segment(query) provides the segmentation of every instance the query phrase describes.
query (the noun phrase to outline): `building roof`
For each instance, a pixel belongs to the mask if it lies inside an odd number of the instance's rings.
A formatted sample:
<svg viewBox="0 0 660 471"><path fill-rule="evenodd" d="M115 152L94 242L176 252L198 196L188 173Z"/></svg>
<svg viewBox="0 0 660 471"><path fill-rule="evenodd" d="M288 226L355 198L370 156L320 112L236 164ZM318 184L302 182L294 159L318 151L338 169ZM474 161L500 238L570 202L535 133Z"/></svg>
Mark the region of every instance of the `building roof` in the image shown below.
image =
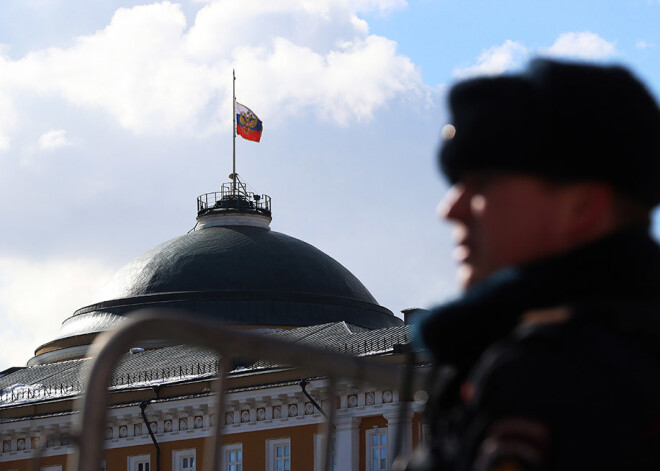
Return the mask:
<svg viewBox="0 0 660 471"><path fill-rule="evenodd" d="M205 379L215 376L218 371L218 356L215 351L193 346L180 345L150 350L138 349L126 354L116 368L111 388L116 390L149 387L158 385ZM83 389L84 368L90 359L80 359L29 367L12 372L0 378L0 409L27 403L60 399L79 395ZM409 326L399 326L374 330L368 330L342 322L338 322L293 329L267 332L261 335L272 336L295 343L299 342L325 349L357 355L371 355L393 353L396 345L409 343ZM236 374L248 371L258 371L282 366L262 361L254 363L237 365L231 373Z"/></svg>

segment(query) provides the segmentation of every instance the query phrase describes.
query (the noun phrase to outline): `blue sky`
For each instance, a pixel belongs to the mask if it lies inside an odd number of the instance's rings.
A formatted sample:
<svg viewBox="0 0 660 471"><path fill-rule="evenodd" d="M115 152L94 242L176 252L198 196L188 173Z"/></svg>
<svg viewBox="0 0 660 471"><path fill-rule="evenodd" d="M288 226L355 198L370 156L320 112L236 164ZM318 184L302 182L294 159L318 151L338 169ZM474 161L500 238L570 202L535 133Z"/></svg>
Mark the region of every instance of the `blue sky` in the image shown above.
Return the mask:
<svg viewBox="0 0 660 471"><path fill-rule="evenodd" d="M579 1L564 0L550 1L532 1L506 0L497 2L468 0L449 0L445 1L413 0L406 9L389 16L370 15L369 22L373 33L396 38L399 52L408 56L421 68L425 82L429 84L445 83L458 65L472 62L483 50L510 40L522 43L533 50L548 48L561 33L590 31L615 44L618 53L608 59L632 65L645 78L658 74L657 59L658 32L657 27L659 1L637 0ZM651 83L656 92L659 88Z"/></svg>
<svg viewBox="0 0 660 471"><path fill-rule="evenodd" d="M517 70L536 54L628 65L659 95L660 0L583 1L369 0L288 0L144 2L115 1L7 0L0 3L0 254L0 340L5 348L0 367L24 364L37 346L57 336L60 323L79 307L97 300L95 294L118 268L156 244L187 232L195 223L195 197L218 189L231 170L231 69L237 69L237 97L265 122L262 143L237 142L238 172L252 189L273 197L273 229L306 240L337 259L361 279L380 303L396 313L407 307L431 305L456 294L449 228L437 221L434 211L446 188L436 171L434 160L440 127L447 121L444 98L448 85L463 77Z"/></svg>

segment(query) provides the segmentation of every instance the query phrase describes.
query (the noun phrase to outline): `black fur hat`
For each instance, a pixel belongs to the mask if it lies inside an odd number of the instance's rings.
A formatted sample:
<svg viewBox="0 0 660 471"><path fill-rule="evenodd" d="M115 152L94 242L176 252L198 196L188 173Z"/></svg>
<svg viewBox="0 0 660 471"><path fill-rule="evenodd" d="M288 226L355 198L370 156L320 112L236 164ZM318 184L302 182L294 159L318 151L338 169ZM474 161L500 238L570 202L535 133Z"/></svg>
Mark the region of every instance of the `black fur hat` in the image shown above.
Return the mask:
<svg viewBox="0 0 660 471"><path fill-rule="evenodd" d="M451 182L457 182L465 171L502 171L532 174L559 181L589 180L607 182L621 192L651 207L660 202L660 111L655 101L643 84L626 69L618 66L600 66L535 59L522 74L470 79L459 83L450 90L449 99L454 128L447 132L440 153L441 169Z"/></svg>

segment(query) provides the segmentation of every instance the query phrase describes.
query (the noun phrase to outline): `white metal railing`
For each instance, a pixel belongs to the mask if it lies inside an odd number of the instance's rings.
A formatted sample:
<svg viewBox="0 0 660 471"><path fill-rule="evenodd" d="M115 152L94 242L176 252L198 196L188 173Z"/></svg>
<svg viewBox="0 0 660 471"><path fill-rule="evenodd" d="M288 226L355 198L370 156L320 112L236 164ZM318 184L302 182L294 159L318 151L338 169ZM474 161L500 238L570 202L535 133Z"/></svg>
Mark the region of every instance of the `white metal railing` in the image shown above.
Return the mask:
<svg viewBox="0 0 660 471"><path fill-rule="evenodd" d="M146 309L133 315L116 330L100 334L91 346L90 353L92 359L85 382L85 394L79 399L76 407L80 412L75 423L72 438L78 449L78 454L74 464L74 471L99 471L104 453L104 433L109 402L109 388L115 366L125 353L139 341L149 339L163 339L215 349L221 357L218 377L214 381L213 390L216 395L216 417L224 417L224 397L226 390L226 378L233 355L252 360L264 359L283 365L301 368L328 379L328 396L333 399L336 395L336 384L339 379L347 379L359 384L366 384L400 391L400 397L422 389L427 385L424 372L384 362L375 358L357 357L272 338L242 330L233 329L216 321L199 318L188 312L159 309ZM223 420L218 420L206 450L205 469L218 470L222 443ZM325 432L326 441L322 469L329 470L336 401L330 399ZM406 414L407 401L400 401L400 414ZM400 449L402 434L397 432L395 450Z"/></svg>

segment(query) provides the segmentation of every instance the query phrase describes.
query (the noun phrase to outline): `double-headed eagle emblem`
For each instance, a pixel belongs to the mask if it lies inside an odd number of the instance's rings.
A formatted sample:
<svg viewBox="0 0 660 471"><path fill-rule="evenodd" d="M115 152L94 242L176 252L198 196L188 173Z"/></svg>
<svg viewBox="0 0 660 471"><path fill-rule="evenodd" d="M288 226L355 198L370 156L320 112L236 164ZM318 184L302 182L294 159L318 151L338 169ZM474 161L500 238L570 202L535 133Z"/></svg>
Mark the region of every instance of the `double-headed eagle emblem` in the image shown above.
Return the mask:
<svg viewBox="0 0 660 471"><path fill-rule="evenodd" d="M245 106L235 102L237 133L245 139L257 142L260 140L262 131L262 123L255 113Z"/></svg>
<svg viewBox="0 0 660 471"><path fill-rule="evenodd" d="M248 132L256 127L258 122L258 118L249 110L247 111L241 111L239 117L239 121L240 125L246 127L245 131Z"/></svg>

